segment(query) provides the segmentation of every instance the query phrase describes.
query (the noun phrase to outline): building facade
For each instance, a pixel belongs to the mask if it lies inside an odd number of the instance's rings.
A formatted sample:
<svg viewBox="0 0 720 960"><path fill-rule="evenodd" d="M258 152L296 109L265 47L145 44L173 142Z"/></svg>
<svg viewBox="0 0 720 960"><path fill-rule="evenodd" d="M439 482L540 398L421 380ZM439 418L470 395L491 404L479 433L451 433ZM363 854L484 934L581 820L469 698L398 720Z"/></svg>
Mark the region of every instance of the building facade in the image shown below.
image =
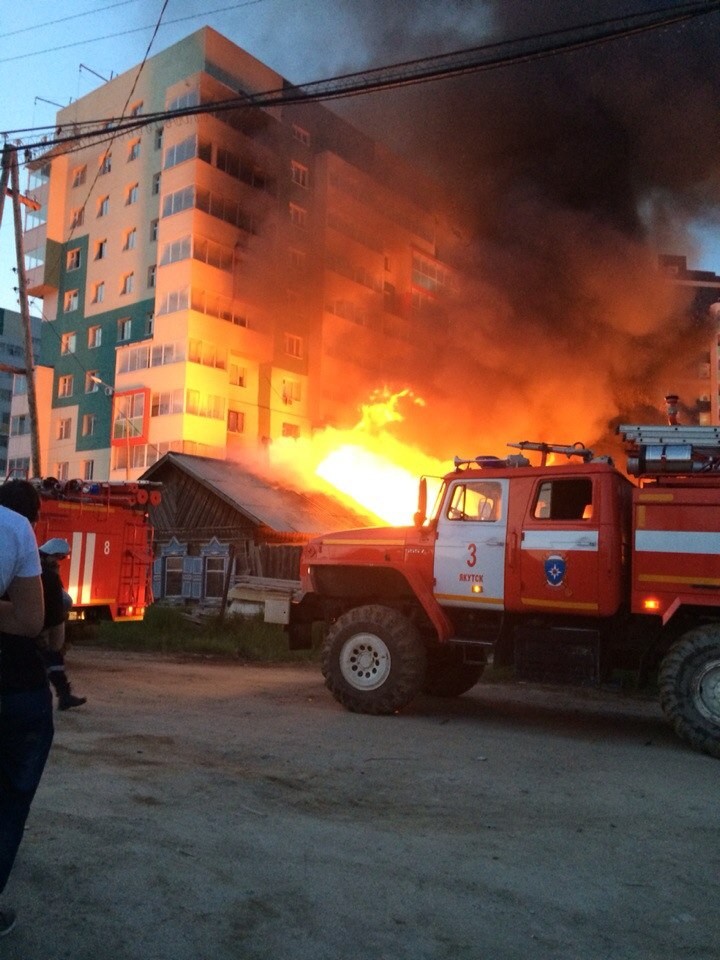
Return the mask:
<svg viewBox="0 0 720 960"><path fill-rule="evenodd" d="M174 112L289 86L285 80L213 30L206 27L57 113L60 131L86 130L87 121L110 117L103 132L33 160L28 190L40 203L40 210L28 212L24 237L30 294L44 299L41 360L53 373L45 404L50 410L45 471L62 479L134 479L169 451L227 460L280 436L300 437L328 424L351 425L369 389L401 382L437 328L439 304L452 289L451 240L438 187L326 108L313 103L237 107L177 116ZM112 120L123 116L165 115L130 132L114 135Z"/></svg>
<svg viewBox="0 0 720 960"><path fill-rule="evenodd" d="M673 386L678 395L683 421L706 425L720 425L720 276L713 272L689 269L686 256L678 255L660 255L659 262L661 275L668 281L687 291L689 304L688 310L693 326L704 333L709 330L708 349L688 362L684 373Z"/></svg>
<svg viewBox="0 0 720 960"><path fill-rule="evenodd" d="M25 336L20 313L0 308L0 477L15 475L26 476L30 466L30 422L25 395L25 377L15 371L25 369ZM37 363L40 347L40 318L31 318L32 329L33 359ZM13 404L13 393L18 394L17 410ZM11 437L13 449L11 458L9 451ZM27 450L23 449L27 442Z"/></svg>

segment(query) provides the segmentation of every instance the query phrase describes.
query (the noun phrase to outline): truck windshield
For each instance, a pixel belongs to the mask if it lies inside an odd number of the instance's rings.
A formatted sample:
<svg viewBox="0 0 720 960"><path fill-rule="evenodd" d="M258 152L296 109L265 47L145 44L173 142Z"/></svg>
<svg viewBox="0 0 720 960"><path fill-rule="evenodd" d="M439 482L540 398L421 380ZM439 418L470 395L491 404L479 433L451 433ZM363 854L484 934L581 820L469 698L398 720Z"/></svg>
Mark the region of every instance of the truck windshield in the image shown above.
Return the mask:
<svg viewBox="0 0 720 960"><path fill-rule="evenodd" d="M499 520L502 513L502 485L496 481L474 481L455 485L447 507L447 518L451 520L491 522Z"/></svg>

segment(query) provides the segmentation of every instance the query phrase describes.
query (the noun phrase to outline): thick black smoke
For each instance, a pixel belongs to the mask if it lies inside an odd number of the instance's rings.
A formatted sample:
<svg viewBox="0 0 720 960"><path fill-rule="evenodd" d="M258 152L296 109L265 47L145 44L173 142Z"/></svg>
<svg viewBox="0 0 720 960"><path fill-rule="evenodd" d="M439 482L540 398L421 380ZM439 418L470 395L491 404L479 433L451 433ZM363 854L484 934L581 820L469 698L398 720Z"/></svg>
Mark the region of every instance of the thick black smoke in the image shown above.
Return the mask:
<svg viewBox="0 0 720 960"><path fill-rule="evenodd" d="M684 320L684 305L656 273L658 252L695 255L688 228L695 221L716 222L720 208L720 181L717 145L720 140L720 72L716 69L720 13L548 59L364 97L340 105L350 119L429 171L457 198L455 216L462 210L464 243L447 254L459 257L471 279L453 307L452 335L439 335L412 387L428 394L423 437L437 425L435 449L454 444L467 453L479 432L518 439L529 433L547 440L597 440L614 420L660 418L663 394L674 391L707 342L708 331ZM447 52L494 39L521 37L661 7L662 0L651 3L506 0L356 4L348 0L347 13L354 12L370 65L384 65L402 58Z"/></svg>

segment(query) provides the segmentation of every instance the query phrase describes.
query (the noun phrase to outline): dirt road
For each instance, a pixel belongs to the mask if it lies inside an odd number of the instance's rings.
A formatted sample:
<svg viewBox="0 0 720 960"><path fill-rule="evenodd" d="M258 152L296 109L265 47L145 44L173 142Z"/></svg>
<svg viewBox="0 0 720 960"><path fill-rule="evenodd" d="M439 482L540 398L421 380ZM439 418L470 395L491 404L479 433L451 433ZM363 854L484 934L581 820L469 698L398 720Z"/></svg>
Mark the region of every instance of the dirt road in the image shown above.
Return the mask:
<svg viewBox="0 0 720 960"><path fill-rule="evenodd" d="M6 897L19 911L18 927L0 943L0 958L31 960L406 960L717 960L720 940L718 806L720 762L692 752L674 737L651 702L520 686L480 685L459 701L422 700L400 717L373 718L348 714L329 697L315 667L267 667L179 662L75 648L68 663L77 691L90 697L87 707L57 715L56 741Z"/></svg>

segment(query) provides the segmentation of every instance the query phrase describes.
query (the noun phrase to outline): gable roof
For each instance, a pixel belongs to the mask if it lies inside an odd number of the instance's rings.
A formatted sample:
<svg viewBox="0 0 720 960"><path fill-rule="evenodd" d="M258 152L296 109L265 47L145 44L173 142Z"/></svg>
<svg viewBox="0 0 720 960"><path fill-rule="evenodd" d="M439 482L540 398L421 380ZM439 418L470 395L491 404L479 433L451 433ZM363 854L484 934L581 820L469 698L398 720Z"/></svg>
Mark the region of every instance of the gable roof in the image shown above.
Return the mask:
<svg viewBox="0 0 720 960"><path fill-rule="evenodd" d="M170 469L176 469L188 475L252 522L277 531L304 534L318 534L379 524L378 517L354 511L331 496L317 491L300 492L290 489L252 472L243 463L169 452L143 473L141 480L157 480Z"/></svg>

